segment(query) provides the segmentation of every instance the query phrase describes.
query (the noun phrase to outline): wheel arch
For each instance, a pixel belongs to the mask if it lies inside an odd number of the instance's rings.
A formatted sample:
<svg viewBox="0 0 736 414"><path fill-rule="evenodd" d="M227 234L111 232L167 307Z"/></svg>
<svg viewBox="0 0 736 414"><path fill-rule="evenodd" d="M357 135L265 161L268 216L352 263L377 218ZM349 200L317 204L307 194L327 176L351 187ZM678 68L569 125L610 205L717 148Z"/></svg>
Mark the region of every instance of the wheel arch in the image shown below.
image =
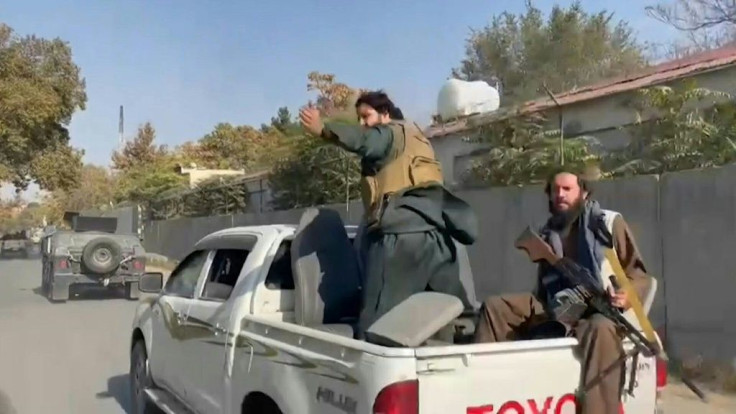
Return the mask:
<svg viewBox="0 0 736 414"><path fill-rule="evenodd" d="M282 412L275 400L266 394L260 391L253 391L246 395L241 405L241 414L252 413L277 414L282 414Z"/></svg>
<svg viewBox="0 0 736 414"><path fill-rule="evenodd" d="M148 344L142 330L140 328L136 327L133 331L133 332L131 336L130 346L129 350L132 351L134 346L137 342L141 341L143 342L146 349L147 353L151 350L148 349Z"/></svg>

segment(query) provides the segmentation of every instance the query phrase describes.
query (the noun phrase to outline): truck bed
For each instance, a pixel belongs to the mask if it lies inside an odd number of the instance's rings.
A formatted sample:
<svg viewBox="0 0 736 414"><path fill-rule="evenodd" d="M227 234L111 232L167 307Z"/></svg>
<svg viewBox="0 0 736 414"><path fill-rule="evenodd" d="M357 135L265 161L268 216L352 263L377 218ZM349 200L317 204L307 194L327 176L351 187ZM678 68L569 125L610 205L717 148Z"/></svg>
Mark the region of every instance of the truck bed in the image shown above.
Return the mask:
<svg viewBox="0 0 736 414"><path fill-rule="evenodd" d="M399 381L417 381L419 414L457 413L486 414L503 412L538 413L575 413L575 393L580 381L580 362L576 356L577 340L572 338L533 340L503 343L437 346L410 348L388 348L294 324L250 315L244 319L244 330L239 334L249 341L258 342L260 350L272 349L271 354L278 355L271 358L279 367L263 371L277 378L288 378L288 395L313 395L323 388L345 401L355 401L357 413L370 413L377 395L384 387ZM640 356L633 395L624 397L626 413L654 413L656 395L656 365L654 359ZM339 413L344 411L335 407L317 404L314 408L296 411L307 413ZM243 366L242 358L250 357L248 351L235 357L235 365ZM627 369L627 388L631 363L629 359ZM625 349L633 345L625 343Z"/></svg>

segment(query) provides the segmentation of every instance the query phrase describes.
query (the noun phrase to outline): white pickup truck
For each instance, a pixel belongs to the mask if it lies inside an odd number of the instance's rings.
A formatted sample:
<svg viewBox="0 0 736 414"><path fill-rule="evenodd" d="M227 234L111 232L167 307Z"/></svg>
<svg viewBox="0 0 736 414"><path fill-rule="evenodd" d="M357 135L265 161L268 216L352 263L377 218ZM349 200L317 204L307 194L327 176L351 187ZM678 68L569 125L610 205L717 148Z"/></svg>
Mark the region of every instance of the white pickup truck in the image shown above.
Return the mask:
<svg viewBox="0 0 736 414"><path fill-rule="evenodd" d="M355 227L345 227L336 211L310 208L303 216L299 225L273 225L231 228L205 236L173 271L162 288L162 274L148 273L139 282L140 291L157 294L142 298L132 326L130 379L133 413L165 412L170 413L347 414L421 414L574 413L581 366L574 338L528 340L508 343L469 344L473 322L457 298L429 291L414 296L377 321L366 335L370 341L354 339L353 325L357 319L361 284L358 256L351 240L360 240ZM664 365L642 354L635 369L635 380L626 382L622 411L628 414L651 414L657 412L658 393L667 380ZM463 278L470 298L475 299L466 251L458 244ZM441 335L449 327L458 329L458 335ZM461 326L470 327L470 332L459 332ZM626 371L630 377L632 369L630 359Z"/></svg>

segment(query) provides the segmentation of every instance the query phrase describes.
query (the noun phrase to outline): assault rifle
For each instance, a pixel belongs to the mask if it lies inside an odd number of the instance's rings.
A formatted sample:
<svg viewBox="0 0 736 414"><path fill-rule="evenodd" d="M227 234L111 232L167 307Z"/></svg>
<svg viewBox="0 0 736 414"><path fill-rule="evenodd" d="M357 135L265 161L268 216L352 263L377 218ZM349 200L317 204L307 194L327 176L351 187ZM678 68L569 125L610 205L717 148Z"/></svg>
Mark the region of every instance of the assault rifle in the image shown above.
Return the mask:
<svg viewBox="0 0 736 414"><path fill-rule="evenodd" d="M524 249L533 262L545 261L567 279L570 285L575 287L594 309L615 323L634 344L639 350L649 355L655 356L667 361L667 357L658 343L651 341L647 338L623 316L619 309L615 308L611 303L607 293L589 270L581 266L568 258L560 257L552 250L551 246L528 226L515 242L516 249Z"/></svg>
<svg viewBox="0 0 736 414"><path fill-rule="evenodd" d="M636 357L639 351L650 356L655 356L664 361L670 360L657 340L651 340L644 335L625 318L621 310L613 306L607 292L590 271L568 258L559 257L545 240L528 226L515 242L514 246L525 251L533 262L545 261L567 280L577 294L597 311L614 323L634 345L634 351L624 354L592 381L584 386L584 391L589 390L602 379L607 372L618 364L622 363L630 356ZM682 378L683 382L705 402L705 394L686 378ZM645 314L638 315L640 322L651 330L651 326ZM615 290L619 287L615 277L611 276L610 280ZM632 365L635 370L636 362ZM649 336L653 339L653 332ZM634 392L631 388L628 392Z"/></svg>

